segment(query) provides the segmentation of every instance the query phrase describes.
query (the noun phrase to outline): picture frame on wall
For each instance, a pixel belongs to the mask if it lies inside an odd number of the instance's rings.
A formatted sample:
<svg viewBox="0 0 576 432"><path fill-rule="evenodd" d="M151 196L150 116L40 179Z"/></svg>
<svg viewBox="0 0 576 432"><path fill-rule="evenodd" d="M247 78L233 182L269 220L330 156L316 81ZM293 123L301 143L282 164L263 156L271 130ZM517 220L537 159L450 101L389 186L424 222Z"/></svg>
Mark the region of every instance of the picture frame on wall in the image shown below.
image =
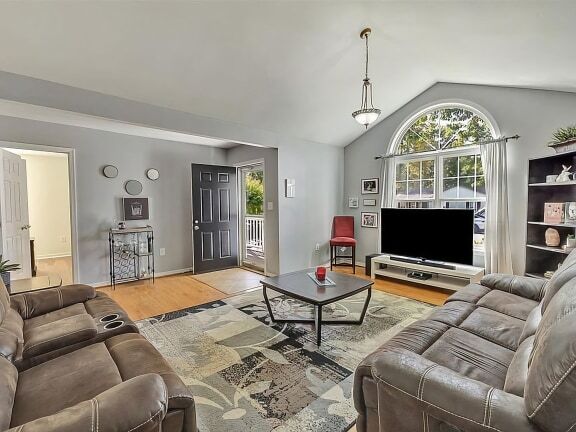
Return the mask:
<svg viewBox="0 0 576 432"><path fill-rule="evenodd" d="M358 197L349 197L348 202L348 207L351 208L358 208L359 206L359 201Z"/></svg>
<svg viewBox="0 0 576 432"><path fill-rule="evenodd" d="M123 202L124 220L149 220L149 213L148 198L123 198Z"/></svg>
<svg viewBox="0 0 576 432"><path fill-rule="evenodd" d="M363 205L366 206L376 206L376 199L363 199Z"/></svg>
<svg viewBox="0 0 576 432"><path fill-rule="evenodd" d="M379 192L379 178L370 178L368 179L362 179L361 182L361 192L363 195L366 194L378 194Z"/></svg>
<svg viewBox="0 0 576 432"><path fill-rule="evenodd" d="M378 213L374 212L362 212L361 215L361 225L362 227L371 228L378 228Z"/></svg>

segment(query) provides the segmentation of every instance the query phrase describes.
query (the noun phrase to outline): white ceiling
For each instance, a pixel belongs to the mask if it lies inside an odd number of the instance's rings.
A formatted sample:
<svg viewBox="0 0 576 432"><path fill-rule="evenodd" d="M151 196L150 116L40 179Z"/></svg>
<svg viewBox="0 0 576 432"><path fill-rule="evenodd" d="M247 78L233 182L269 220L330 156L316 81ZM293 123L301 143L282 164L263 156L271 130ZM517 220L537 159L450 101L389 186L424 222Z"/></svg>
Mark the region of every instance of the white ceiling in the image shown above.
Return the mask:
<svg viewBox="0 0 576 432"><path fill-rule="evenodd" d="M437 81L528 87L576 91L576 1L500 1L478 0L438 1L203 1L18 1L0 1L0 70L16 73L242 124L322 143L346 145L363 132L363 128L354 122L349 114L359 106L363 64L363 44L358 35L363 26L371 26L371 76L374 84L375 102L385 117Z"/></svg>

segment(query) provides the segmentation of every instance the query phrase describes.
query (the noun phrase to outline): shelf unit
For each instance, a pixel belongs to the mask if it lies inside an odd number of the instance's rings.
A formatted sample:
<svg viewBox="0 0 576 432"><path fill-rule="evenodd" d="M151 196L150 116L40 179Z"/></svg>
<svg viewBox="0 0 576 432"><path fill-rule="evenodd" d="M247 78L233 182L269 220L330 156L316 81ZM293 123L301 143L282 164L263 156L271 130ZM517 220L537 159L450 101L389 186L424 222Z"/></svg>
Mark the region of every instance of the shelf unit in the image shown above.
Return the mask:
<svg viewBox="0 0 576 432"><path fill-rule="evenodd" d="M526 276L544 278L544 273L548 271L555 271L564 260L569 252L559 247L550 247L545 245L545 231L549 228L554 228L560 233L561 245L565 244L568 234L576 234L576 223L548 223L543 221L544 215L544 203L563 203L576 201L576 180L558 183L545 183L546 175L557 174L562 171L562 165L572 166L572 171L576 171L576 152L568 152L540 158L529 160L528 179L528 194L526 232L526 251L525 272Z"/></svg>
<svg viewBox="0 0 576 432"><path fill-rule="evenodd" d="M471 283L479 283L484 273L484 268L465 265L455 265L453 269L446 269L437 267L433 267L417 263L412 263L394 260L388 255L382 255L372 258L371 275L371 279L376 279L376 276L380 276L402 280L420 284L432 286L452 291L456 291L466 286ZM416 279L409 276L412 271L418 271L430 274L432 278L424 280Z"/></svg>
<svg viewBox="0 0 576 432"><path fill-rule="evenodd" d="M154 233L151 226L133 228L117 229L111 228L108 233L109 245L110 283L115 290L116 284L130 281L150 279L154 284L155 278Z"/></svg>

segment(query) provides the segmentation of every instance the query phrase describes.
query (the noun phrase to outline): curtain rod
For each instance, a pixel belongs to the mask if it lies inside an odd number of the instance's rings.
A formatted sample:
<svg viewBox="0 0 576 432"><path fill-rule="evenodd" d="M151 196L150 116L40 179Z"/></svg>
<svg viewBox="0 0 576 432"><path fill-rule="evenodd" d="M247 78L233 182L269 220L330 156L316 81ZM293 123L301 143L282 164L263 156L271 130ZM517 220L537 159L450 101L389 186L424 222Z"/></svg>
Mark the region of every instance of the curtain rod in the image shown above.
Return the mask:
<svg viewBox="0 0 576 432"><path fill-rule="evenodd" d="M473 145L481 146L479 145L485 145L498 142L506 142L510 140L516 140L520 138L520 137L517 133L516 135L510 136L504 136L490 140L484 141L479 142ZM403 156L405 155L387 154L382 154L374 157L375 160L384 159L389 159L394 158L398 156ZM427 152L421 152L424 153L429 153Z"/></svg>

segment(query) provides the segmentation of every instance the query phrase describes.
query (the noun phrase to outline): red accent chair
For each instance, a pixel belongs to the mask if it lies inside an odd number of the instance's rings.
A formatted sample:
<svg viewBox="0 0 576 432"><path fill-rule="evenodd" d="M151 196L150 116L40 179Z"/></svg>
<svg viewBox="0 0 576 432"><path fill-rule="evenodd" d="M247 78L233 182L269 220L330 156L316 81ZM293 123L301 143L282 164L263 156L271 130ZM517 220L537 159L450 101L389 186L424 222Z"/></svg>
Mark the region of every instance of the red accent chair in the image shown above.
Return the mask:
<svg viewBox="0 0 576 432"><path fill-rule="evenodd" d="M353 272L355 275L355 259L356 241L354 237L354 216L336 216L333 218L332 231L332 236L330 240L330 267L332 271L333 265L350 265L346 263L338 263L338 258L343 258L352 259ZM351 247L352 251L352 255L338 255L338 247Z"/></svg>

